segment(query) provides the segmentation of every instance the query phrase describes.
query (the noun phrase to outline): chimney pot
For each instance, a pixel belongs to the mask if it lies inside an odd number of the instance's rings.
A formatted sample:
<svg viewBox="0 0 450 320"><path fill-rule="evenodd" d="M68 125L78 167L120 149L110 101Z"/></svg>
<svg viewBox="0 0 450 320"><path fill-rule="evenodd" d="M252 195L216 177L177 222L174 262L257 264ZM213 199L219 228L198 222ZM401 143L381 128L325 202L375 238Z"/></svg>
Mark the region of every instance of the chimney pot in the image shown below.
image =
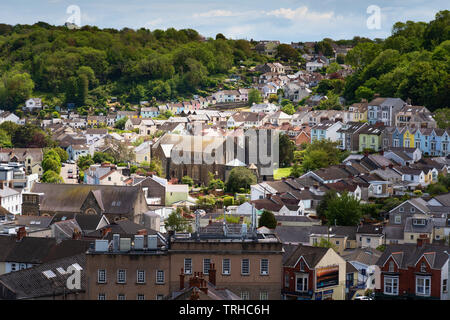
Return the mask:
<svg viewBox="0 0 450 320"><path fill-rule="evenodd" d="M25 236L26 238L26 231L25 227L20 227L17 232L16 239L17 237L17 241L21 241Z"/></svg>
<svg viewBox="0 0 450 320"><path fill-rule="evenodd" d="M210 265L209 276L209 282L213 285L215 286L216 284L216 275L215 264L211 263Z"/></svg>

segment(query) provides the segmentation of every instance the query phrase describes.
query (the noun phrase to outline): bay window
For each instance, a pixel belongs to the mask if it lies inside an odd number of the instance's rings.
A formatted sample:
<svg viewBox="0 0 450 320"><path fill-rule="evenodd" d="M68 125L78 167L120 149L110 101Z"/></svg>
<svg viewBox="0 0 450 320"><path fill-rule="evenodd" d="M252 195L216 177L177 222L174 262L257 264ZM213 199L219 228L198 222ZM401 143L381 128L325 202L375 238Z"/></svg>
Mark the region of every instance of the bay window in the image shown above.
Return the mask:
<svg viewBox="0 0 450 320"><path fill-rule="evenodd" d="M384 279L384 294L391 295L398 295L398 277L389 277L385 276Z"/></svg>
<svg viewBox="0 0 450 320"><path fill-rule="evenodd" d="M430 296L431 286L431 281L430 277L417 276L416 279L416 295L426 296Z"/></svg>
<svg viewBox="0 0 450 320"><path fill-rule="evenodd" d="M299 292L307 292L308 290L308 274L303 274L305 275L296 275L296 291Z"/></svg>

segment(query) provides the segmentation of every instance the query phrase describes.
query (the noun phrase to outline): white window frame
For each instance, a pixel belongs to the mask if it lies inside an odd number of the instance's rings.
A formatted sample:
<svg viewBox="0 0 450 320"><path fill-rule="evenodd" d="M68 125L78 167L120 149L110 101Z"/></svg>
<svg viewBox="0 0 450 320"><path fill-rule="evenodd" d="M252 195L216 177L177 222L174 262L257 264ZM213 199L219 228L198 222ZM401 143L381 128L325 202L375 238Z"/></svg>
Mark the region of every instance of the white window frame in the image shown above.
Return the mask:
<svg viewBox="0 0 450 320"><path fill-rule="evenodd" d="M260 294L260 300L268 300L268 296L269 296L267 291L261 291Z"/></svg>
<svg viewBox="0 0 450 320"><path fill-rule="evenodd" d="M156 284L164 284L165 282L165 275L164 270L157 270L156 273ZM162 282L161 280L162 278Z"/></svg>
<svg viewBox="0 0 450 320"><path fill-rule="evenodd" d="M97 278L97 283L99 283L103 284L107 282L106 271L106 269L98 269ZM102 274L103 276L103 277L101 276ZM103 278L105 279L102 279Z"/></svg>
<svg viewBox="0 0 450 320"><path fill-rule="evenodd" d="M230 275L231 273L231 260L228 258L224 258L222 261L222 274L225 275Z"/></svg>
<svg viewBox="0 0 450 320"><path fill-rule="evenodd" d="M126 282L126 270L124 269L118 269L117 272L117 283L121 284L125 284ZM123 277L121 276L123 273Z"/></svg>
<svg viewBox="0 0 450 320"><path fill-rule="evenodd" d="M260 260L260 275L269 275L269 259L264 258ZM264 261L264 265L263 263Z"/></svg>
<svg viewBox="0 0 450 320"><path fill-rule="evenodd" d="M192 258L185 258L184 261L184 273L187 274L192 274ZM190 267L188 268L187 269L187 264ZM189 262L189 264L186 263Z"/></svg>
<svg viewBox="0 0 450 320"><path fill-rule="evenodd" d="M250 300L250 295L248 291L242 291L240 295L242 300Z"/></svg>
<svg viewBox="0 0 450 320"><path fill-rule="evenodd" d="M399 279L398 277L386 276L384 278L384 294L389 295L398 295L399 283ZM387 287L388 288L387 284L389 284L391 289L391 292L386 291ZM395 288L394 286L395 283Z"/></svg>
<svg viewBox="0 0 450 320"><path fill-rule="evenodd" d="M124 294L118 294L117 296L117 300L121 301L125 301L126 299L126 295Z"/></svg>
<svg viewBox="0 0 450 320"><path fill-rule="evenodd" d="M309 274L297 274L295 280L295 291L298 292L308 292L309 278ZM300 278L301 280L302 285L302 289L301 291L298 287L298 282Z"/></svg>
<svg viewBox="0 0 450 320"><path fill-rule="evenodd" d="M106 294L104 293L99 293L98 296L98 300L106 300Z"/></svg>
<svg viewBox="0 0 450 320"><path fill-rule="evenodd" d="M139 284L145 284L146 282L146 275L145 270L137 270L136 281Z"/></svg>
<svg viewBox="0 0 450 320"><path fill-rule="evenodd" d="M415 284L416 282L415 289L416 295L423 296L430 296L431 294L431 277L429 276L416 276L416 279ZM419 288L423 288L423 291L421 292L420 293ZM420 286L420 282L423 282L422 286L421 284ZM428 286L427 284L428 281ZM428 287L428 291L427 289Z"/></svg>
<svg viewBox="0 0 450 320"><path fill-rule="evenodd" d="M208 275L209 273L209 271L211 260L210 258L204 258L203 261L203 274Z"/></svg>
<svg viewBox="0 0 450 320"><path fill-rule="evenodd" d="M145 300L145 295L143 294L137 294L137 299L138 301L142 301Z"/></svg>
<svg viewBox="0 0 450 320"><path fill-rule="evenodd" d="M398 215L395 215L394 219L394 223L397 224L401 224L401 219L402 221L401 217L402 218L400 214L396 214Z"/></svg>
<svg viewBox="0 0 450 320"><path fill-rule="evenodd" d="M246 275L244 276L250 275L250 261L247 257L246 259L242 259L241 262L241 275ZM244 267L245 269L244 262L247 262L247 268L246 266L247 272L246 274L244 271Z"/></svg>

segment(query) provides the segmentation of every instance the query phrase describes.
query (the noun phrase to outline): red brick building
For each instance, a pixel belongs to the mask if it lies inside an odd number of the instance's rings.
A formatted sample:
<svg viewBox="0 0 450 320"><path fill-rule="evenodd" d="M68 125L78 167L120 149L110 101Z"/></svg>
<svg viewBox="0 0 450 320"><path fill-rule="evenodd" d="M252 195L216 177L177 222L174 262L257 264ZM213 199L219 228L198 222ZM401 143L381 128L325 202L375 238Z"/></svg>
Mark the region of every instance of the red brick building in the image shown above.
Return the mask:
<svg viewBox="0 0 450 320"><path fill-rule="evenodd" d="M449 264L449 256L450 248L447 246L442 246L426 244L421 245L409 244L401 245L388 245L383 254L378 261L377 264L380 269L380 288L376 290L378 298L383 299L403 298L404 299L432 299L449 300L450 296L448 292Z"/></svg>
<svg viewBox="0 0 450 320"><path fill-rule="evenodd" d="M290 250L285 256L283 264L283 285L282 294L285 300L345 300L346 276L346 262L333 249L300 245L298 246L285 246L286 251Z"/></svg>

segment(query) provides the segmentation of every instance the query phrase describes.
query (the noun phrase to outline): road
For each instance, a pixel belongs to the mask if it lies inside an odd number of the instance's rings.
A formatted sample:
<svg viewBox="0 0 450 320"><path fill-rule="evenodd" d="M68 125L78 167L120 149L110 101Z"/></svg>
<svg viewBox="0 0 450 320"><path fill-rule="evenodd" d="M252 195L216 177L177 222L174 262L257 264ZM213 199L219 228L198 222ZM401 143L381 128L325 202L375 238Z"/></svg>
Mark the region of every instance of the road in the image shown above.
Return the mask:
<svg viewBox="0 0 450 320"><path fill-rule="evenodd" d="M77 165L75 164L64 163L63 165L64 165L61 169L61 176L66 184L77 184L78 182L77 169ZM73 178L69 178L69 174L73 176ZM68 172L71 170L72 174Z"/></svg>

